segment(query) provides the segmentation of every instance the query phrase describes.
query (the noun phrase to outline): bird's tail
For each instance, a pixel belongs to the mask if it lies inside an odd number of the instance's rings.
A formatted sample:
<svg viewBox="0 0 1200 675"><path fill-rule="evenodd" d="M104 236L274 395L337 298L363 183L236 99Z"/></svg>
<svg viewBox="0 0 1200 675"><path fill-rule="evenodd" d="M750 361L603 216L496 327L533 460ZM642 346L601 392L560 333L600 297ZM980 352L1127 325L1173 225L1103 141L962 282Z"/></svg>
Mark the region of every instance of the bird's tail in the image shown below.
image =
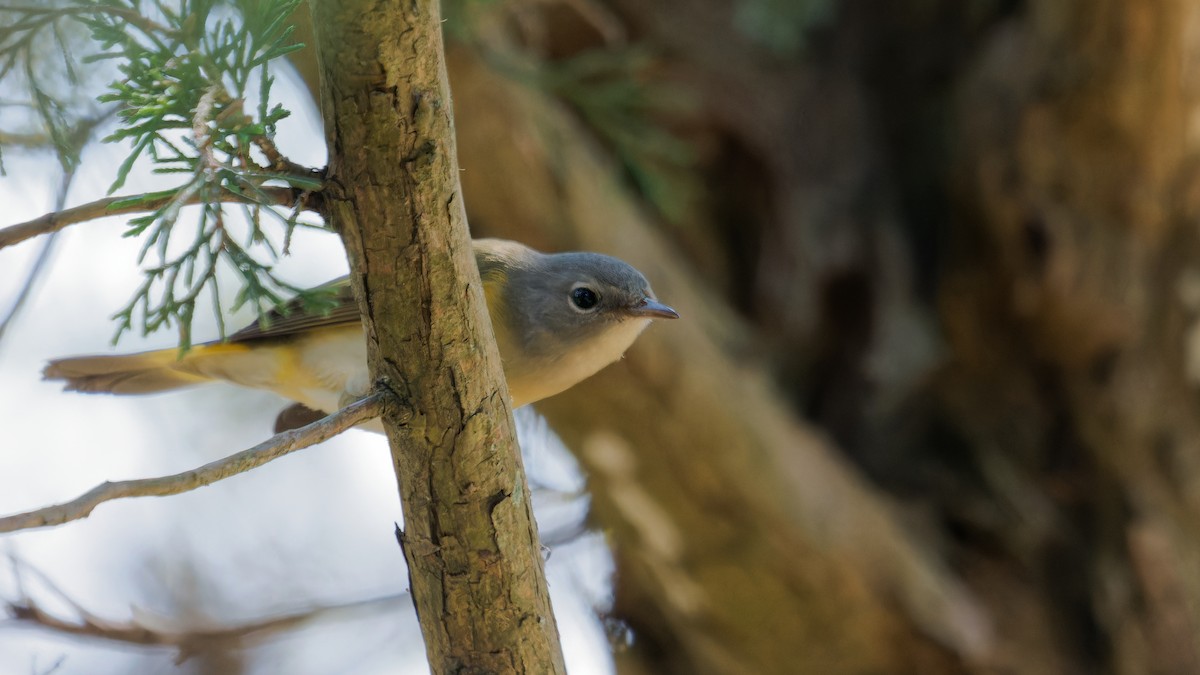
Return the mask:
<svg viewBox="0 0 1200 675"><path fill-rule="evenodd" d="M51 361L42 372L45 380L65 380L65 390L93 393L144 394L165 391L210 381L210 378L188 369L186 364L196 352L207 350L206 346L196 346L181 358L177 349L167 349L124 355L100 355L73 357Z"/></svg>

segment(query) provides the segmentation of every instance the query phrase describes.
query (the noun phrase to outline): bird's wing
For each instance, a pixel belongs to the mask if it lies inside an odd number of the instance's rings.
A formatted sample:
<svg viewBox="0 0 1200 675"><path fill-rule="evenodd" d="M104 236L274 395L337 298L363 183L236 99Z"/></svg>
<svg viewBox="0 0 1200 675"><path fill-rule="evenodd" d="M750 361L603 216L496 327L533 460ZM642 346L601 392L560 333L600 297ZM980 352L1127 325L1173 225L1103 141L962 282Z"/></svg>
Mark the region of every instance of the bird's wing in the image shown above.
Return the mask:
<svg viewBox="0 0 1200 675"><path fill-rule="evenodd" d="M333 307L324 312L314 312L306 309L300 299L293 299L280 308L272 310L266 314L265 321L258 321L236 332L228 337L227 342L240 342L284 337L314 329L360 322L361 316L350 286L348 277L342 277L322 285L313 290L328 289L335 291Z"/></svg>
<svg viewBox="0 0 1200 675"><path fill-rule="evenodd" d="M264 321L256 322L229 336L227 342L240 342L285 337L313 329L349 324L358 324L362 319L347 276L331 281L313 290L325 288L336 290L335 305L326 312L320 313L307 310L299 300L293 299L279 309L268 312ZM539 254L520 243L498 239L478 239L473 241L474 252L488 298L488 303L493 312L502 313L492 297L493 291L504 283L507 269L528 266L532 257Z"/></svg>

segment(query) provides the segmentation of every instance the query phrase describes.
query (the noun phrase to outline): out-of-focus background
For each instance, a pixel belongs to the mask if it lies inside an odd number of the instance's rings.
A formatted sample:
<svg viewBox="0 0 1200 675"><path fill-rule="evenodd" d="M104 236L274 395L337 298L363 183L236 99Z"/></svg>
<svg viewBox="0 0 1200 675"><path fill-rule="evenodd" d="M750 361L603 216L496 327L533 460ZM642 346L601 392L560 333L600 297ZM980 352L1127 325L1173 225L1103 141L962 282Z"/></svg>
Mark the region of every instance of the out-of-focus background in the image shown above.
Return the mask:
<svg viewBox="0 0 1200 675"><path fill-rule="evenodd" d="M651 327L621 363L536 408L567 448L527 410L522 437L539 485L542 529L560 533L547 563L572 673L1200 673L1200 174L1199 168L1200 3L1188 0L659 0L499 0L446 4L447 48L465 200L474 236L505 236L545 250L590 249L629 259L685 318ZM130 604L168 622L224 621L402 592L402 561L390 531L400 516L382 443L358 432L222 485L178 498L106 505L80 524L5 539L12 552L94 612L128 618ZM176 470L251 444L264 435L280 401L220 387L142 400L65 395L37 379L45 358L106 349L111 316L136 285L135 242L119 239L120 223L78 225L62 236L28 304L0 342L0 511L11 512L72 496L101 480ZM199 672L405 672L397 654L421 652L412 611L400 600L396 610L326 621L244 652L202 654L181 666ZM82 642L0 624L0 669L43 673L66 653L61 672L151 672L171 672L170 655ZM6 148L0 190L6 224L51 211L57 176L52 155ZM294 114L280 130L280 148L297 162L323 164L311 50L296 53L282 90ZM335 239L312 234L283 266L297 283L332 278L345 265ZM67 203L91 200L104 191L122 151L98 146L86 156ZM6 290L21 285L40 243L0 251L0 280Z"/></svg>

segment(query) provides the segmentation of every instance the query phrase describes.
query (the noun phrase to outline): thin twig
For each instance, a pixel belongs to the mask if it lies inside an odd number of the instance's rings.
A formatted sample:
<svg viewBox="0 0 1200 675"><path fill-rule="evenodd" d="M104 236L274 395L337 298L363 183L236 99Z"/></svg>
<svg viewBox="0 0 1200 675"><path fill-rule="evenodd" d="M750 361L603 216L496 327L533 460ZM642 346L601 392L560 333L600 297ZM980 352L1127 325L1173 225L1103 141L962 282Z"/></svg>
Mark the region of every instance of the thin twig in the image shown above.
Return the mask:
<svg viewBox="0 0 1200 675"><path fill-rule="evenodd" d="M66 618L52 614L32 599L27 589L22 589L22 599L5 603L5 609L14 623L49 630L59 634L141 646L175 648L178 652L177 663L204 652L219 649L245 648L305 625L319 621L347 619L366 613L393 609L410 599L407 592L342 603L315 606L237 625L182 627L148 625L145 612L127 621L104 619L85 609L39 573L50 592L71 608L77 616L73 618Z"/></svg>
<svg viewBox="0 0 1200 675"><path fill-rule="evenodd" d="M45 240L12 304L5 316L0 319L0 343L9 327L20 313L47 264L50 259L58 233L54 232ZM55 199L55 210L61 209L65 202L67 194L76 174L72 165L67 164L67 169L63 171L59 187Z"/></svg>
<svg viewBox="0 0 1200 675"><path fill-rule="evenodd" d="M19 243L33 237L59 231L69 226L103 217L153 211L169 203L174 199L174 194L155 198L140 199L136 196L110 197L67 209L46 214L35 219L0 229L0 249ZM306 207L315 202L318 193L287 187L264 186L258 189L259 194L268 196L280 205L287 205L300 198ZM221 201L236 203L258 203L252 199L222 190L220 197ZM205 200L194 195L187 204L199 204Z"/></svg>
<svg viewBox="0 0 1200 675"><path fill-rule="evenodd" d="M300 428L278 434L258 445L192 470L167 476L102 483L72 501L0 518L0 533L58 525L87 517L101 503L121 498L174 495L193 490L250 470L297 450L322 442L349 428L380 415L385 402L385 394L374 393L323 419Z"/></svg>
<svg viewBox="0 0 1200 675"><path fill-rule="evenodd" d="M79 155L91 139L96 130L117 113L117 107L111 107L99 114L92 117L81 119L64 137L67 147L56 147L61 171L61 178L54 199L54 208L56 212L63 208L71 186L76 176ZM2 341L8 329L14 322L32 293L34 287L52 256L58 231L50 234L44 242L42 249L37 254L24 282L6 315L0 319L0 341ZM46 136L52 141L51 135Z"/></svg>
<svg viewBox="0 0 1200 675"><path fill-rule="evenodd" d="M40 671L36 671L37 664L35 660L32 668L39 675L53 675L53 673L57 672L66 661L66 655L60 655L47 669Z"/></svg>
<svg viewBox="0 0 1200 675"><path fill-rule="evenodd" d="M27 602L8 605L8 611L14 620L61 634L133 645L171 647L178 649L177 663L197 654L215 649L244 648L312 622L335 618L337 614L349 615L392 608L408 600L408 593L402 593L333 605L319 606L296 612L233 626L203 628L165 629L142 625L133 620L125 622L105 620L92 616L75 621L54 616L37 605Z"/></svg>
<svg viewBox="0 0 1200 675"><path fill-rule="evenodd" d="M290 160L278 150L273 139L264 135L253 137L253 142L267 158L270 169L288 174L296 174L301 175L312 170Z"/></svg>
<svg viewBox="0 0 1200 675"><path fill-rule="evenodd" d="M24 281L7 313L0 320L0 342L2 342L7 330L19 314L30 296L36 283L51 257L58 233L54 232L43 243L42 249L38 253L34 262L26 276Z"/></svg>
<svg viewBox="0 0 1200 675"><path fill-rule="evenodd" d="M0 146L12 146L37 149L43 148L54 142L49 133L13 133L0 131Z"/></svg>
<svg viewBox="0 0 1200 675"><path fill-rule="evenodd" d="M50 20L73 15L89 13L110 14L121 18L148 34L157 33L168 36L175 36L176 32L168 27L157 23L138 12L125 8L96 5L79 5L61 8L47 8L32 6L19 6L0 8L0 10L28 16L43 16Z"/></svg>

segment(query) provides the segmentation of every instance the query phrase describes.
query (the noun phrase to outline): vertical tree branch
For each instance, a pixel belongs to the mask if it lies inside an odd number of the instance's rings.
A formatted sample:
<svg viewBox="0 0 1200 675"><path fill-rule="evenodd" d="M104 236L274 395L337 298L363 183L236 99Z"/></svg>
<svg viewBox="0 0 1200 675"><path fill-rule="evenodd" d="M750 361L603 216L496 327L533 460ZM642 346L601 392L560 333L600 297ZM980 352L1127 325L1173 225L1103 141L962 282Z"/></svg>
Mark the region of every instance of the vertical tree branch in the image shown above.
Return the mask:
<svg viewBox="0 0 1200 675"><path fill-rule="evenodd" d="M433 672L564 672L507 394L460 200L450 97L445 75L439 9L437 1L385 2L311 0L322 71L322 104L330 157L326 214L345 239L355 287L363 310L372 373L406 399L415 414L408 421L385 415L405 516L404 548L416 605Z"/></svg>

